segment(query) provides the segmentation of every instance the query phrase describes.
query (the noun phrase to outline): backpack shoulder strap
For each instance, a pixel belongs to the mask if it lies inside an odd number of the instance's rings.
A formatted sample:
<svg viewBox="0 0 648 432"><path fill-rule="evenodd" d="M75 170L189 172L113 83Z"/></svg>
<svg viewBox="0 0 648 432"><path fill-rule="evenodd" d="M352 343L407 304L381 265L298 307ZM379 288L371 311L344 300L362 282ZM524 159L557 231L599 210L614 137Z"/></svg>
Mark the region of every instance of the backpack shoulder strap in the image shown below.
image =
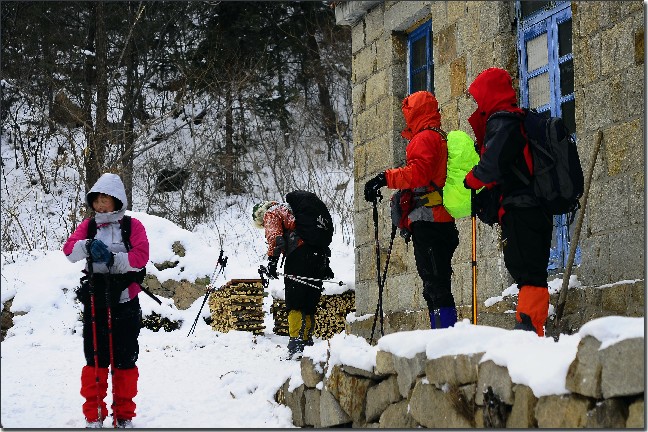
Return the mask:
<svg viewBox="0 0 648 432"><path fill-rule="evenodd" d="M447 133L441 129L435 127L429 126L425 128L425 129L434 131L440 134L443 140L447 142Z"/></svg>
<svg viewBox="0 0 648 432"><path fill-rule="evenodd" d="M132 247L130 242L131 228L131 216L124 215L120 223L122 240L128 252Z"/></svg>
<svg viewBox="0 0 648 432"><path fill-rule="evenodd" d="M92 239L96 236L97 230L97 225L96 221L94 217L92 217L89 222L88 226L87 237L88 239Z"/></svg>

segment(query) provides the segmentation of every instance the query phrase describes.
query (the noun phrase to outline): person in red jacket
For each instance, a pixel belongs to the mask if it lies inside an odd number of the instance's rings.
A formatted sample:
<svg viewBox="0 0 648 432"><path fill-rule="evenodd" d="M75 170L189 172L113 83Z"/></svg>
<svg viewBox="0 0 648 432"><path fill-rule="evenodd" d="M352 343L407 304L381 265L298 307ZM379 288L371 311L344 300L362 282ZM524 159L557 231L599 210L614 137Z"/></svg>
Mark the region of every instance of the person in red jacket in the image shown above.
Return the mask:
<svg viewBox="0 0 648 432"><path fill-rule="evenodd" d="M477 108L468 120L474 132L481 161L465 176L465 187L477 190L483 187L500 189L496 197L499 201L498 219L502 232L502 242L505 265L518 286L519 292L515 329L532 330L540 336L544 336L544 326L548 315L549 297L547 281L553 223L551 214L542 207L536 199L531 186L525 184L512 167L529 179L533 174L533 164L526 134L523 124L524 112L518 105L511 77L507 71L499 68L488 68L477 76L466 92L477 103Z"/></svg>
<svg viewBox="0 0 648 432"><path fill-rule="evenodd" d="M86 203L95 211L94 222L89 219L83 220L63 246L63 251L71 262L87 259L84 282L78 293L79 300L83 303L83 338L86 363L81 372L81 394L85 399L82 409L86 420L86 428L101 428L108 411L104 399L107 395L109 366L113 367L112 371L113 409L113 420L118 428L132 428L136 405L133 399L137 393L138 369L136 365L139 351L138 339L142 321L142 313L138 297L143 269L149 260L149 244L144 226L139 220L131 217L130 246L124 245L121 229L121 222L125 214L128 201L122 181L116 174L106 173L101 176L86 196ZM94 293L98 362L95 361L92 321L93 315L91 308L88 282L94 285ZM109 339L107 300L110 300L110 310L112 333L112 366Z"/></svg>
<svg viewBox="0 0 648 432"><path fill-rule="evenodd" d="M407 127L401 134L409 142L406 148L406 167L388 169L368 181L365 185L365 199L370 202L376 201L379 188L386 186L391 189L411 189L414 197L414 207L408 215L407 224L412 236L416 266L423 283L423 295L428 307L431 328L445 328L453 326L457 320L456 306L451 289L451 260L459 242L458 233L455 222L443 205L440 192L445 184L447 173L447 143L436 129L440 128L441 116L435 96L428 91L418 91L405 98L402 103L402 110Z"/></svg>

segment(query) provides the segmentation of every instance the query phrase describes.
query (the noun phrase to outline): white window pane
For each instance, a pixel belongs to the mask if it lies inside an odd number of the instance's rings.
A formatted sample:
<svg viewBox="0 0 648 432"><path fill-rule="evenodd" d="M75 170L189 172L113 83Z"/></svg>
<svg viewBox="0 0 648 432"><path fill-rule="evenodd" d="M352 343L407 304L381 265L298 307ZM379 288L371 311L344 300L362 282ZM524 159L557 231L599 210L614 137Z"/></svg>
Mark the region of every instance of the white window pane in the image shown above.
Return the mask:
<svg viewBox="0 0 648 432"><path fill-rule="evenodd" d="M548 64L548 56L547 33L543 33L537 37L526 42L527 58L527 72L531 72Z"/></svg>
<svg viewBox="0 0 648 432"><path fill-rule="evenodd" d="M536 108L549 103L550 101L549 74L546 72L528 80L529 96L529 108Z"/></svg>

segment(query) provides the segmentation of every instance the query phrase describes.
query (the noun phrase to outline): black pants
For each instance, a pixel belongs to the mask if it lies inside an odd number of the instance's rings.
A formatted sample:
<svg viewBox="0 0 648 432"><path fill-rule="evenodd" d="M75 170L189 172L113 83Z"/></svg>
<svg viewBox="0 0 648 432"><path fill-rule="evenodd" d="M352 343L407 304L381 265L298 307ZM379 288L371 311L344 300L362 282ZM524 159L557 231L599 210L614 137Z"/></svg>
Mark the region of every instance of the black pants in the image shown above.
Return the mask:
<svg viewBox="0 0 648 432"><path fill-rule="evenodd" d="M459 243L458 231L454 222L431 222L419 221L411 223L412 236L416 264L419 275L423 282L423 295L430 311L444 307L456 307L451 290L451 278L452 272L451 263L452 257Z"/></svg>
<svg viewBox="0 0 648 432"><path fill-rule="evenodd" d="M113 346L114 367L121 369L129 369L135 367L139 352L138 338L142 322L142 314L138 297L136 297L130 301L111 307ZM103 368L108 367L110 363L108 329L106 308L96 308L97 335L99 366ZM91 309L89 303L84 306L83 319L83 334L85 358L88 366L94 366L93 334L92 330Z"/></svg>
<svg viewBox="0 0 648 432"><path fill-rule="evenodd" d="M321 295L322 282L306 281L309 284L319 287L315 288L287 277L284 278L285 290L285 305L287 310L300 310L303 314L310 315L314 315ZM285 274L302 276L314 278L321 278L322 274L322 266L325 265L326 256L305 244L296 249L287 256L285 261L284 270Z"/></svg>
<svg viewBox="0 0 648 432"><path fill-rule="evenodd" d="M547 270L550 254L553 225L552 216L540 207L523 208L513 207L507 209L502 219L502 240L505 266L519 287L526 285L542 287L547 287Z"/></svg>

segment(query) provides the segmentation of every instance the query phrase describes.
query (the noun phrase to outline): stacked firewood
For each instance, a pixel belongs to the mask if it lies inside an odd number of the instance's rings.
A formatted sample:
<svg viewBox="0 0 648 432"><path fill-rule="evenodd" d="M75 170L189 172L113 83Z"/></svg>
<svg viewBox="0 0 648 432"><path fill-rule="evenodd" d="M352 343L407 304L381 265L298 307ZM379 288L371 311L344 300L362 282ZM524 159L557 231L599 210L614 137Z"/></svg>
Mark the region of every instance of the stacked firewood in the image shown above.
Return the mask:
<svg viewBox="0 0 648 432"><path fill-rule="evenodd" d="M263 303L264 289L259 279L234 279L210 294L208 302L211 314L211 325L214 330L221 332L227 332L231 330L249 331L256 335L263 334L265 327L263 323L264 319Z"/></svg>
<svg viewBox="0 0 648 432"><path fill-rule="evenodd" d="M315 318L316 321L314 333L315 337L323 339L329 339L334 335L345 330L345 317L351 312L355 312L355 292L350 290L341 294L329 295L322 295L319 301ZM271 307L271 313L273 314L274 322L273 333L279 335L288 335L288 312L285 308L285 303L283 300L274 298Z"/></svg>

